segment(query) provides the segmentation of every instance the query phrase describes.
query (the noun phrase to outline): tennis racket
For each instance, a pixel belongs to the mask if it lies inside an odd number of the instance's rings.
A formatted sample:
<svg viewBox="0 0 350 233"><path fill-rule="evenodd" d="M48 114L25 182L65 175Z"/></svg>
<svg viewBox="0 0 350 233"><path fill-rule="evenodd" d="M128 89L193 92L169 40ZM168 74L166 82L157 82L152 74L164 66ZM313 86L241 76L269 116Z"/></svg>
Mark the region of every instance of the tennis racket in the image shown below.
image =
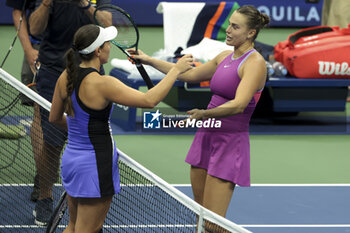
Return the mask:
<svg viewBox="0 0 350 233"><path fill-rule="evenodd" d="M68 206L67 195L66 191L64 191L61 196L59 201L49 221L46 229L46 233L54 233L58 225L63 217Z"/></svg>
<svg viewBox="0 0 350 233"><path fill-rule="evenodd" d="M15 37L14 37L12 42L5 56L0 65L0 68L3 68L4 64L12 50L12 49L14 46L20 31L23 19L24 16L25 18L26 6L27 0L25 0L23 3L21 16L20 17L19 23L18 27L16 31Z"/></svg>
<svg viewBox="0 0 350 233"><path fill-rule="evenodd" d="M139 60L133 58L126 50L130 48L135 48L137 54L139 38L139 31L130 15L125 11L117 6L106 4L107 5L102 5L96 8L94 15L95 23L103 27L114 26L118 29L118 36L110 42L118 47L118 48L132 60L134 61L137 68L142 77L146 84L149 89L153 87L154 85L148 75L143 66Z"/></svg>

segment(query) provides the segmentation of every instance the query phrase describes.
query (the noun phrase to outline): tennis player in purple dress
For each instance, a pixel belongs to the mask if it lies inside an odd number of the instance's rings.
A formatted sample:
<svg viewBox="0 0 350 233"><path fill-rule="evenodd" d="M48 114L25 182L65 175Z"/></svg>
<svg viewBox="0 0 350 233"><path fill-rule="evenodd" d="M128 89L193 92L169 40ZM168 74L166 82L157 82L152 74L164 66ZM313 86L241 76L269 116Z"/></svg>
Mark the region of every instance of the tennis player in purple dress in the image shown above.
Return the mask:
<svg viewBox="0 0 350 233"><path fill-rule="evenodd" d="M213 95L207 109L193 109L188 112L191 119L201 120L212 119L221 120L221 129L210 129L200 128L196 134L186 160L191 166L191 183L195 201L220 215L225 216L236 184L243 186L250 186L250 161L249 138L249 122L266 81L266 68L264 59L254 48L254 42L259 32L270 20L266 14L262 14L252 6L242 6L230 16L229 24L226 30L226 44L234 47L234 51L223 51L212 60L182 74L178 79L187 82L211 81L210 87ZM130 50L136 58L141 60L143 64L148 64L165 73L169 71L174 64L150 57L139 51L139 56Z"/></svg>
<svg viewBox="0 0 350 233"><path fill-rule="evenodd" d="M218 129L210 129L202 128L198 130L188 154L186 162L196 167L205 169L209 175L225 180L230 181L241 186L250 186L250 168L249 133L249 122L261 93L262 89L260 89L254 95L243 112L230 116L224 118L220 118L222 126ZM234 53L232 53L221 62L211 80L210 84L210 88L213 94L207 109L214 109L234 99L241 80L237 71L242 64L254 53L256 53L255 49L251 49L238 58L234 58ZM197 111L189 111L195 113Z"/></svg>
<svg viewBox="0 0 350 233"><path fill-rule="evenodd" d="M117 36L117 29L113 26L105 28L90 24L80 28L75 34L72 47L67 53L67 67L57 81L50 113L49 121L68 129L68 142L62 157L61 169L62 183L68 195L69 223L64 233L74 232L78 233L97 232L101 229L110 206L113 195L120 191L120 186L118 166L118 156L114 140L111 133L110 124L110 117L113 103L118 103L127 106L152 108L156 105L165 97L180 74L192 68L193 62L191 55L186 56L179 60L172 70L165 76L163 80L146 93L140 92L125 85L114 77L99 74L101 65L108 61L110 50L110 41ZM81 64L77 62L77 55L81 60Z"/></svg>

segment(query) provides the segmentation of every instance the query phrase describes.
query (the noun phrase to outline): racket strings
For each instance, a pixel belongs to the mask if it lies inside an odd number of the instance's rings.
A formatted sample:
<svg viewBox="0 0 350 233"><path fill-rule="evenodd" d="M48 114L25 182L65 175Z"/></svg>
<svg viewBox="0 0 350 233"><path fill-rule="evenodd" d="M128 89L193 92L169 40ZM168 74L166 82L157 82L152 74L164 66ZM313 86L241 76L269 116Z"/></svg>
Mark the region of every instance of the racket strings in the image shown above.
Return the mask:
<svg viewBox="0 0 350 233"><path fill-rule="evenodd" d="M103 8L98 10L97 9L96 17L97 15L96 21L97 19L98 24L104 27L110 26L112 25L116 27L118 31L118 35L117 36L114 40L117 44L119 46L123 48L130 48L135 47L138 41L138 33L132 21L123 13L113 8ZM100 19L99 16L108 14L109 13L111 17L111 25L108 25L108 23L103 23L103 20Z"/></svg>

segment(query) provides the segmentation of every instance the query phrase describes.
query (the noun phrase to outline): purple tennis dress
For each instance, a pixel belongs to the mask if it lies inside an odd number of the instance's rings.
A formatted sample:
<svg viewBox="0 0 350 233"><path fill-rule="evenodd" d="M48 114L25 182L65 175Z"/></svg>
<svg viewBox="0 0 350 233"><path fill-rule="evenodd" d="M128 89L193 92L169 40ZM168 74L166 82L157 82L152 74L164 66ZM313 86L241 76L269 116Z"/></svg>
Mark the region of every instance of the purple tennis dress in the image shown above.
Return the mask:
<svg viewBox="0 0 350 233"><path fill-rule="evenodd" d="M62 156L61 169L61 173L63 185L68 194L73 197L84 197L88 198L108 196L119 192L120 188L118 162L118 156L114 141L111 132L109 120L112 109L112 103L102 110L94 110L83 104L78 95L81 82L90 72L98 72L92 68L80 68L79 75L79 81L74 84L74 90L72 95L72 99L74 111L74 117L67 117L68 131L68 143Z"/></svg>
<svg viewBox="0 0 350 233"><path fill-rule="evenodd" d="M250 155L249 132L249 122L260 96L262 90L260 90L254 96L242 114L217 119L222 121L220 129L214 129L202 128L198 129L185 161L195 167L206 169L209 175L230 181L240 186L250 186ZM239 67L247 59L249 55L257 51L253 49L247 52L238 58L234 59L232 53L228 56L218 65L217 69L210 82L210 87L213 95L207 108L211 109L223 104L235 98L235 94L238 86L241 80L238 74Z"/></svg>

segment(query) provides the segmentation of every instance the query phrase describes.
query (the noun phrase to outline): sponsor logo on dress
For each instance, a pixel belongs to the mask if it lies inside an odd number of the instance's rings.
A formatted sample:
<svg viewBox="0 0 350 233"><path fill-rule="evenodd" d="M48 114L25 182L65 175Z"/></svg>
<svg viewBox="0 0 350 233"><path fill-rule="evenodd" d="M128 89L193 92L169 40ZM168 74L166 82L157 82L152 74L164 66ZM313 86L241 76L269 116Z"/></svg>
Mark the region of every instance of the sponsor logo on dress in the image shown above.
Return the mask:
<svg viewBox="0 0 350 233"><path fill-rule="evenodd" d="M130 107L119 104L115 104L117 107L125 111L128 111L130 109L128 108Z"/></svg>
<svg viewBox="0 0 350 233"><path fill-rule="evenodd" d="M231 63L227 64L226 65L225 63L224 68L228 68L231 67Z"/></svg>
<svg viewBox="0 0 350 233"><path fill-rule="evenodd" d="M319 67L319 74L324 75L350 75L350 68L348 63L346 62L339 63L328 61L318 61Z"/></svg>

